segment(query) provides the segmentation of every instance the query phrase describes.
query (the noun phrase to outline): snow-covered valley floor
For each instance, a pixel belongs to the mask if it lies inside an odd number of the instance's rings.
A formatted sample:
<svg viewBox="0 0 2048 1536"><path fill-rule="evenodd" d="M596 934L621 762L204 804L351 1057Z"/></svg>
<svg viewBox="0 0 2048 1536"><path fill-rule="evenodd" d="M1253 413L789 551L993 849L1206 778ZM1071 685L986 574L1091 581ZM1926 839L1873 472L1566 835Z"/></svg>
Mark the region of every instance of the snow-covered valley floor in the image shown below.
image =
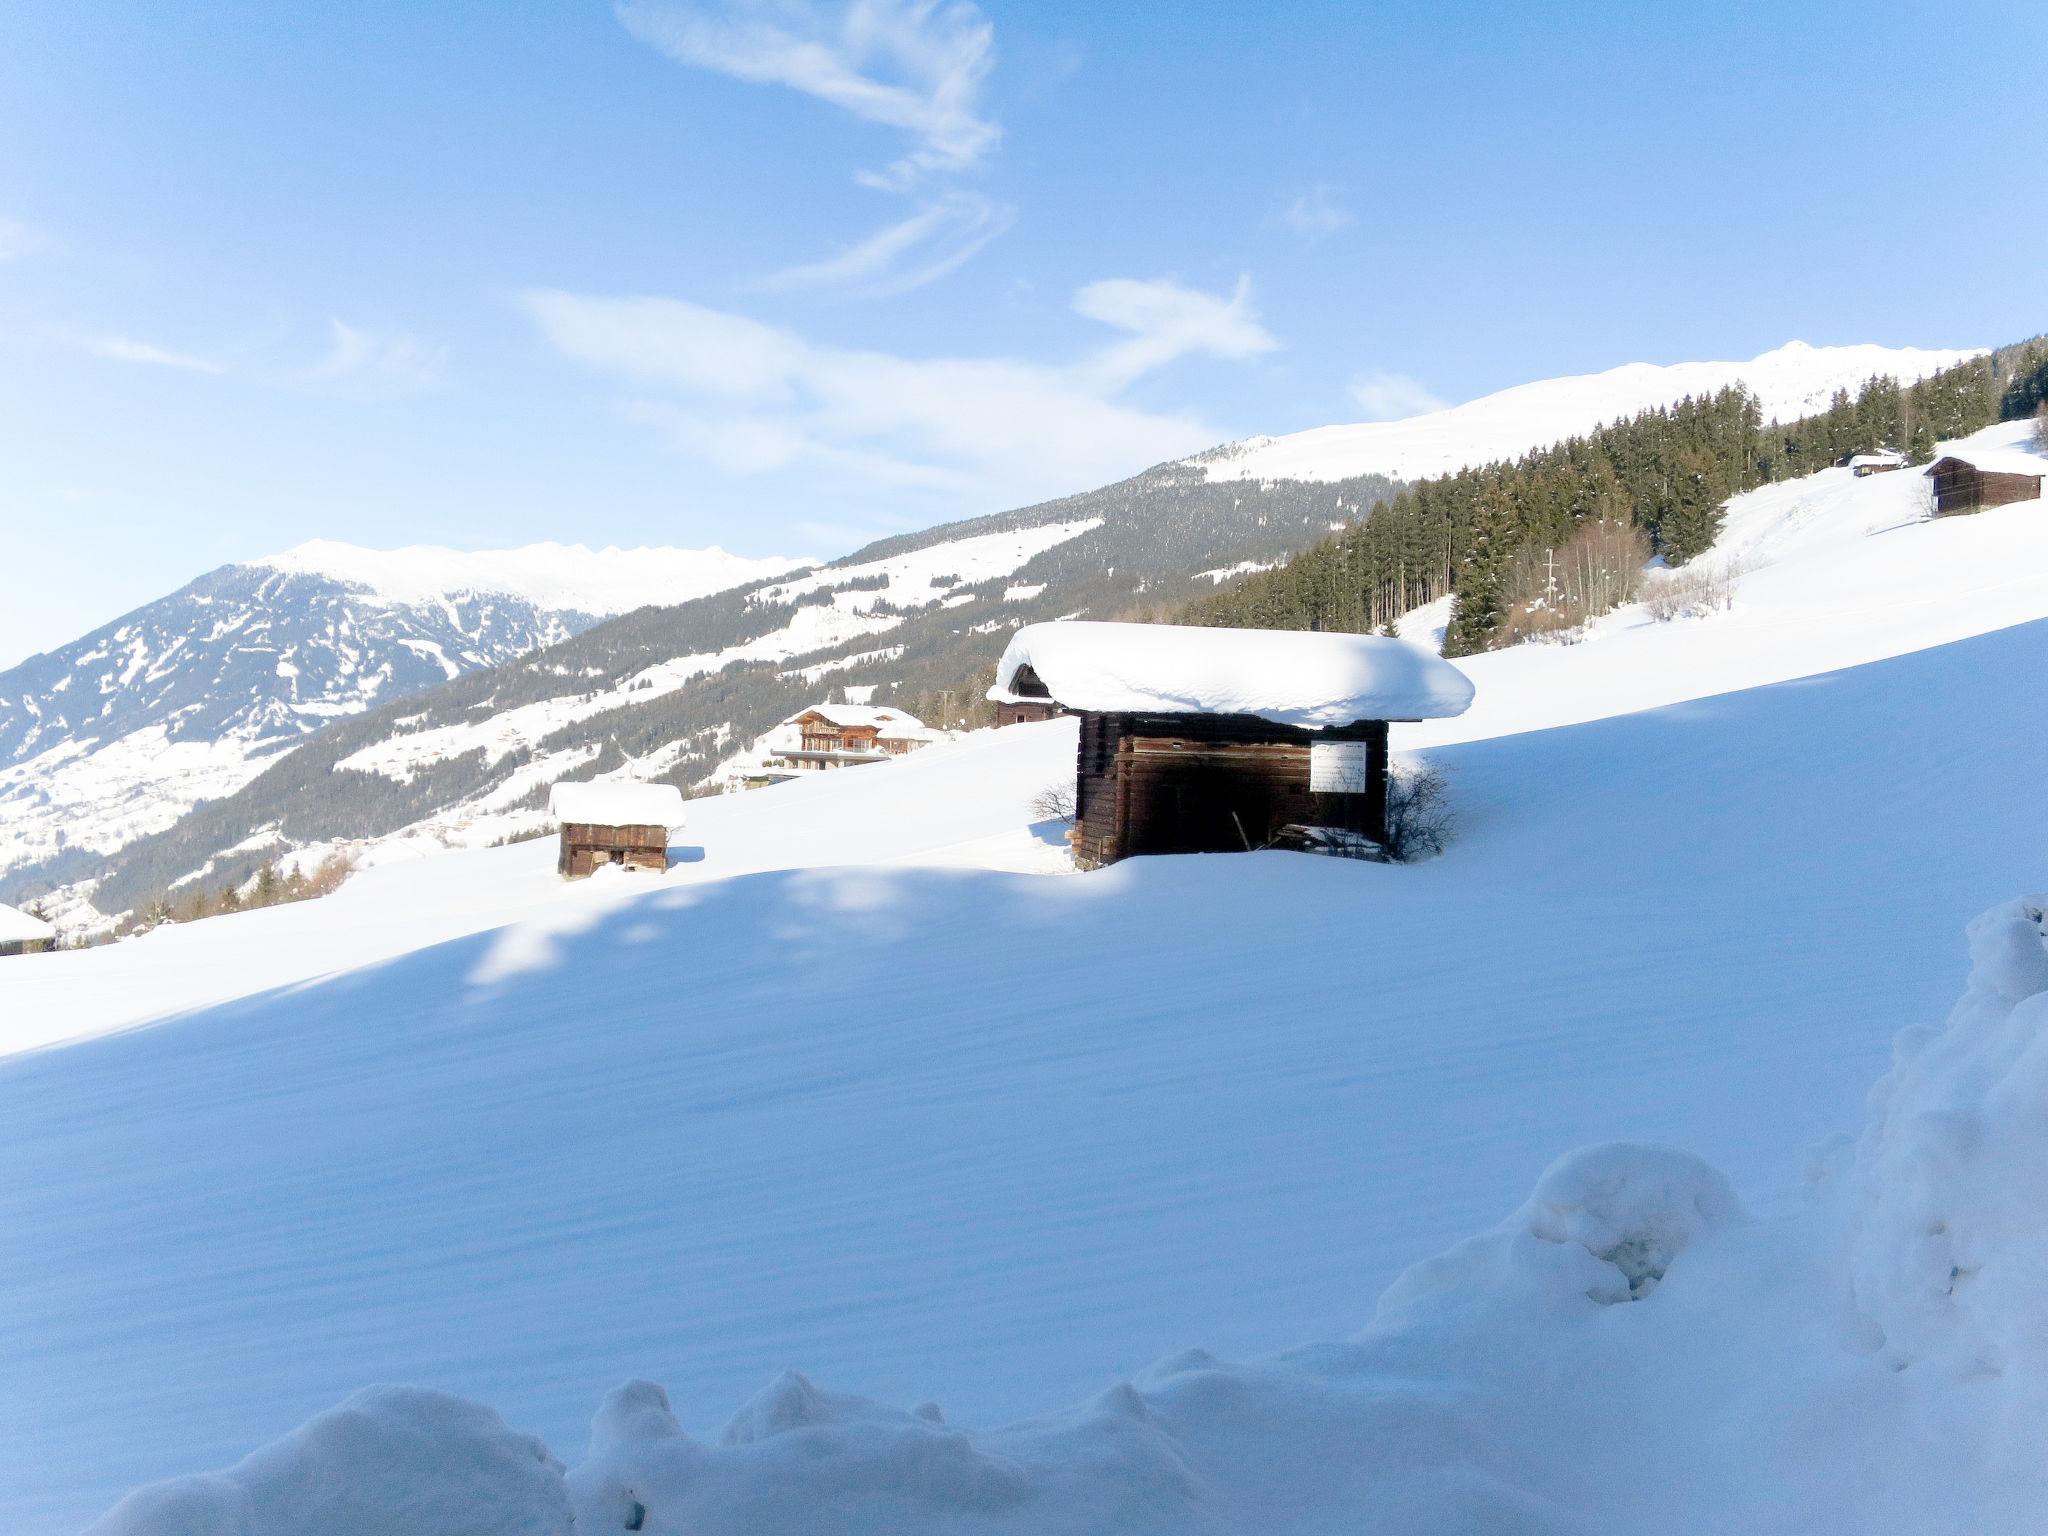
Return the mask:
<svg viewBox="0 0 2048 1536"><path fill-rule="evenodd" d="M2048 959L2019 909L1979 929L1979 981L1952 1034L1902 1070L1861 1150L1809 1155L1831 1133L1860 1131L1898 1030L1939 1025L1965 978L1964 923L2048 881L2041 745L2048 737L2048 522L2039 503L1910 527L1827 480L1773 522L1840 536L1779 541L1726 615L1658 627L1622 615L1587 644L1482 657L1465 739L1429 738L1460 809L1460 837L1442 860L1401 869L1277 854L1150 860L1065 879L1029 798L1071 767L1071 722L978 735L899 764L696 805L671 877L558 886L545 842L372 869L326 901L226 918L0 974L0 1253L0 1526L70 1532L145 1480L229 1464L372 1382L408 1382L483 1401L577 1467L566 1484L494 1424L438 1400L389 1394L310 1428L243 1476L133 1503L110 1530L409 1530L290 1504L310 1467L404 1466L379 1435L447 1451L417 1470L416 1507L443 1493L499 1531L614 1530L705 1533L2002 1530L2038 1527L2048 1325L2023 1303L2048 1273L2038 1208L2048 1142L2033 1056L2048 1053ZM1683 1147L1710 1165L1637 1150L1542 1170L1571 1149L1615 1140ZM1883 622L1882 583L1912 576L1926 612ZM177 1499L246 1523L174 1523ZM1669 1266L1639 1302L1608 1300Z"/></svg>

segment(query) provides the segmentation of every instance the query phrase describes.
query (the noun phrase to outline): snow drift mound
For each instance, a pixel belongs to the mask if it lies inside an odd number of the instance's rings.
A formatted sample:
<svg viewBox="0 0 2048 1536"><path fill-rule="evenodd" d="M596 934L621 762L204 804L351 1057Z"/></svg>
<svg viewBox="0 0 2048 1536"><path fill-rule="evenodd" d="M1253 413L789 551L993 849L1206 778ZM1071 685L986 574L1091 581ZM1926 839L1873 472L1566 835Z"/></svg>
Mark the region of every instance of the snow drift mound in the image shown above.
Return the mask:
<svg viewBox="0 0 2048 1536"><path fill-rule="evenodd" d="M1884 1353L1896 1369L1949 1381L2001 1381L2021 1398L2009 1406L2031 1426L2048 1423L2048 1118L2048 898L2038 897L1987 911L1968 930L1973 974L1944 1031L1909 1030L1897 1037L1893 1070L1873 1089L1871 1122L1856 1147L1848 1182L1853 1280L1859 1305L1884 1333Z"/></svg>
<svg viewBox="0 0 2048 1536"><path fill-rule="evenodd" d="M2033 899L1993 910L1971 925L1972 976L1944 1031L1907 1030L1860 1139L1831 1146L1809 1212L1771 1224L1747 1218L1726 1178L1688 1152L1614 1143L1560 1157L1512 1217L1401 1276L1357 1338L1244 1364L1189 1350L1067 1412L985 1432L953 1428L931 1403L904 1412L785 1373L742 1407L716 1443L691 1438L659 1385L629 1381L601 1405L583 1464L566 1475L538 1442L511 1432L488 1410L425 1391L369 1391L225 1473L146 1489L120 1505L90 1536L423 1536L628 1531L695 1536L1035 1536L1483 1531L1511 1536L1583 1536L1597 1530L2003 1532L2037 1531L2048 1479L2039 1450L2048 1423L2048 1239L2048 905Z"/></svg>
<svg viewBox="0 0 2048 1536"><path fill-rule="evenodd" d="M492 1410L442 1393L414 1388L368 1388L224 1472L174 1480L137 1492L89 1529L87 1536L456 1536L571 1536L576 1527L558 1464L539 1440L511 1431Z"/></svg>

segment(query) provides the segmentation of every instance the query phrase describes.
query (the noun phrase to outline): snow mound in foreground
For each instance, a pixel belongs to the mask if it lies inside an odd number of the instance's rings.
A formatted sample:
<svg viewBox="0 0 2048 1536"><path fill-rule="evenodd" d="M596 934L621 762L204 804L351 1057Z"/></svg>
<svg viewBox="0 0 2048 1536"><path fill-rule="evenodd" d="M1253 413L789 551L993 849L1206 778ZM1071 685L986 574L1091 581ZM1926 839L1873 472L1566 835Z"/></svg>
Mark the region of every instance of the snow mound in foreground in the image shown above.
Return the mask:
<svg viewBox="0 0 2048 1536"><path fill-rule="evenodd" d="M2013 1406L2036 1426L2048 1423L2048 1237L2043 1191L2048 1189L2048 898L2035 898L1992 909L1969 927L1972 976L1944 1031L1909 1030L1897 1037L1893 1069L1873 1090L1871 1123L1856 1147L1849 1181L1853 1281L1859 1305L1884 1333L1884 1351L1896 1368L1954 1381L2003 1379L2026 1400Z"/></svg>
<svg viewBox="0 0 2048 1536"><path fill-rule="evenodd" d="M1773 1225L1748 1219L1725 1177L1689 1153L1640 1144L1599 1145L1556 1160L1512 1217L1397 1279L1358 1338L1237 1365L1196 1350L1161 1362L1068 1412L980 1433L950 1427L935 1404L904 1412L785 1373L741 1408L716 1445L691 1438L657 1384L629 1381L599 1408L584 1464L566 1475L538 1441L512 1433L488 1410L425 1391L368 1391L229 1471L131 1495L91 1536L419 1536L630 1531L728 1536L839 1532L852 1536L1009 1536L1480 1531L1515 1536L1588 1536L1596 1530L2014 1532L2037 1529L2048 1480L2037 1451L2048 1422L2048 1226L2038 1216L2048 1172L2048 917L2035 899L1992 910L1971 926L1972 977L1945 1030L1905 1032L1861 1138L1826 1150L1809 1214Z"/></svg>
<svg viewBox="0 0 2048 1536"><path fill-rule="evenodd" d="M136 1492L91 1528L87 1536L452 1536L572 1536L576 1526L560 1468L540 1440L513 1432L488 1408L434 1391L412 1388L367 1388L224 1472L178 1479Z"/></svg>

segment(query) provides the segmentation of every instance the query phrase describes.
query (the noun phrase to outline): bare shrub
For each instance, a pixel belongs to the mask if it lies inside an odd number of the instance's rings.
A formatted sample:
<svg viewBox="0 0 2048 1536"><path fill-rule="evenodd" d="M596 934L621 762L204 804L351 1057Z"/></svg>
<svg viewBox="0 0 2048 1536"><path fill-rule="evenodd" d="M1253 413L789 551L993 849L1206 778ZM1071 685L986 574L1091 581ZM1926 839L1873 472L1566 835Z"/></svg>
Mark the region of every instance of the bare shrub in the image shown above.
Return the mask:
<svg viewBox="0 0 2048 1536"><path fill-rule="evenodd" d="M1670 622L1680 618L1703 616L1732 607L1742 572L1740 564L1732 561L1718 562L1695 561L1674 571L1665 572L1646 582L1643 597L1645 609L1656 622Z"/></svg>
<svg viewBox="0 0 2048 1536"><path fill-rule="evenodd" d="M1590 622L1633 599L1651 553L1646 533L1623 520L1601 519L1588 522L1562 547L1523 548L1509 570L1510 609L1502 628L1502 644L1532 640L1571 643L1583 638Z"/></svg>
<svg viewBox="0 0 2048 1536"><path fill-rule="evenodd" d="M1441 854L1452 838L1456 824L1450 801L1448 781L1440 767L1422 760L1396 767L1389 777L1386 814L1386 853L1394 862L1418 863Z"/></svg>
<svg viewBox="0 0 2048 1536"><path fill-rule="evenodd" d="M1036 821L1055 821L1071 825L1077 820L1076 787L1071 781L1063 779L1043 787L1030 799L1029 807Z"/></svg>

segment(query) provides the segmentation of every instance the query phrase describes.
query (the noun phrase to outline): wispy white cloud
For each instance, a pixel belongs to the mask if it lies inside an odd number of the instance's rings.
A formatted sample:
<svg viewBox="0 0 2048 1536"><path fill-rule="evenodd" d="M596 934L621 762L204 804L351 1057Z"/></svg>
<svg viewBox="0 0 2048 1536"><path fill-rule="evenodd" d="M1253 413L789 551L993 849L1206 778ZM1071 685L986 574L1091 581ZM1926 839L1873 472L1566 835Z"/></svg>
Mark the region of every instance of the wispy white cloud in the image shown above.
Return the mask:
<svg viewBox="0 0 2048 1536"><path fill-rule="evenodd" d="M593 296L547 290L523 294L521 304L559 352L595 368L667 387L672 396L633 402L631 414L659 427L676 449L729 474L753 475L795 468L821 469L868 485L922 490L958 500L1028 498L1099 480L1199 449L1221 435L1193 416L1141 409L1116 398L1136 378L1193 353L1242 360L1277 346L1251 310L1247 283L1226 299L1170 281L1115 280L1088 285L1076 297L1075 310L1130 334L1065 366L1000 357L923 359L817 345L782 327L675 299Z"/></svg>
<svg viewBox="0 0 2048 1536"><path fill-rule="evenodd" d="M215 375L226 372L225 364L200 356L167 349L118 334L96 334L76 337L76 344L87 353L109 360L170 368Z"/></svg>
<svg viewBox="0 0 2048 1536"><path fill-rule="evenodd" d="M1336 189L1326 183L1319 183L1295 196L1282 213L1282 220L1298 233L1310 237L1327 235L1357 224L1357 215L1338 201Z"/></svg>
<svg viewBox="0 0 2048 1536"><path fill-rule="evenodd" d="M1231 360L1247 359L1277 349L1278 343L1258 321L1251 304L1249 278L1241 275L1229 299L1206 293L1172 280L1107 279L1086 285L1074 298L1076 312L1132 334L1131 339L1104 349L1084 365L1084 372L1106 390L1114 390L1187 354L1200 353Z"/></svg>
<svg viewBox="0 0 2048 1536"><path fill-rule="evenodd" d="M1356 376L1349 386L1348 392L1368 421L1397 420L1445 409L1450 404L1414 378L1394 372L1370 371Z"/></svg>
<svg viewBox="0 0 2048 1536"><path fill-rule="evenodd" d="M994 204L977 193L954 192L928 203L910 217L886 227L837 255L770 274L749 286L762 293L836 289L858 297L880 297L906 292L934 281L955 270L1014 223L1015 210Z"/></svg>
<svg viewBox="0 0 2048 1536"><path fill-rule="evenodd" d="M22 221L0 217L0 260L8 260L55 248L55 242L47 233Z"/></svg>
<svg viewBox="0 0 2048 1536"><path fill-rule="evenodd" d="M447 374L447 349L427 342L409 332L369 330L352 326L336 318L329 318L330 341L326 354L302 376L315 382L342 381L391 389L412 390L439 382Z"/></svg>
<svg viewBox="0 0 2048 1536"><path fill-rule="evenodd" d="M909 135L914 148L882 171L862 173L863 181L899 190L934 172L973 167L999 141L1001 129L982 112L981 95L994 58L993 27L975 6L962 0L858 0L834 7L807 0L729 0L723 4L667 3L662 0L624 0L615 11L629 31L680 62L752 83L782 85Z"/></svg>

